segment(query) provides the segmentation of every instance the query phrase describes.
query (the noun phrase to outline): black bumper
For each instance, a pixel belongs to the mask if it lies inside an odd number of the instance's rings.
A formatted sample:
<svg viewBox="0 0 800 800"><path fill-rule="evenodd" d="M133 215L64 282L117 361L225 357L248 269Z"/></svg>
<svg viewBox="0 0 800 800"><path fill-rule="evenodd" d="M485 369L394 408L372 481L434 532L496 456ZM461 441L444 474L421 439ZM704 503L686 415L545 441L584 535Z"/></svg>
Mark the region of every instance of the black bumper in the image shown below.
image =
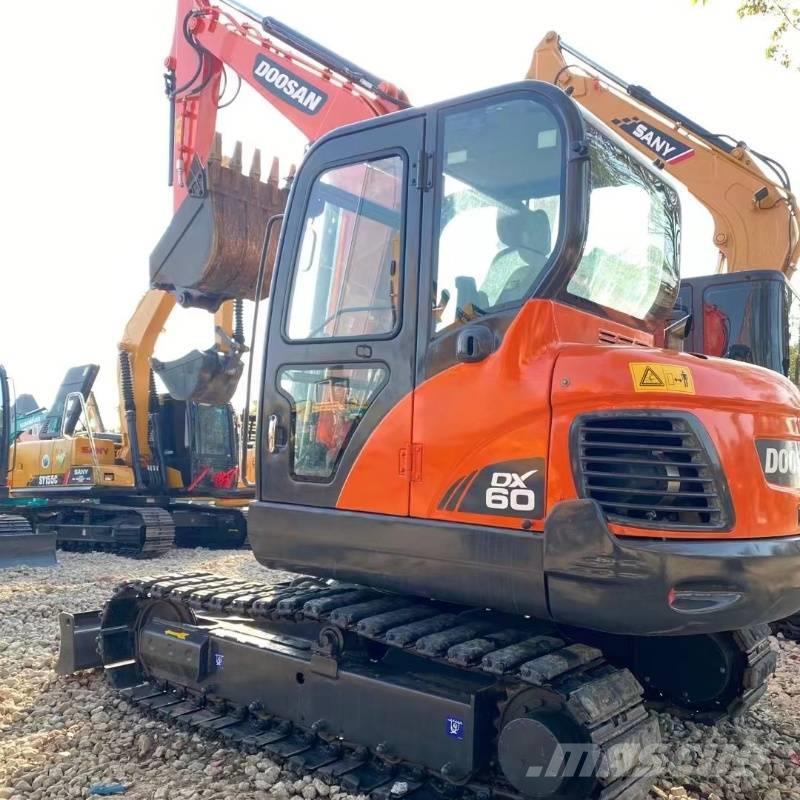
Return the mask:
<svg viewBox="0 0 800 800"><path fill-rule="evenodd" d="M800 536L750 540L641 540L611 535L599 506L592 500L562 501L548 515L544 535L503 529L262 502L251 504L248 521L249 537L255 557L264 565L463 604L553 619L556 623L620 634L647 635L681 635L732 630L789 616L800 609Z"/></svg>
<svg viewBox="0 0 800 800"><path fill-rule="evenodd" d="M625 634L688 634L732 630L787 617L800 609L800 536L763 539L695 540L641 540L617 537L610 533L600 509L593 500L563 502L554 508L546 522L543 559L547 582L548 601L552 617L560 623Z"/></svg>

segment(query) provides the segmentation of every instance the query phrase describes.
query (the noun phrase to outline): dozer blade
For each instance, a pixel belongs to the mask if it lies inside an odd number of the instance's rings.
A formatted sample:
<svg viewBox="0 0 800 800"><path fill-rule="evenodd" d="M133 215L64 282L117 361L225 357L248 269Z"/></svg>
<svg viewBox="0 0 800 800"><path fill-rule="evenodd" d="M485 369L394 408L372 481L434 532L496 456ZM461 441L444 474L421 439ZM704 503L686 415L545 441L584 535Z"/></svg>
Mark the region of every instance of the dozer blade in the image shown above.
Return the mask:
<svg viewBox="0 0 800 800"><path fill-rule="evenodd" d="M69 675L81 670L94 668L102 666L102 662L97 645L101 624L101 612L96 610L91 612L69 613L63 612L59 614L60 634L60 647L58 660L54 670L60 675Z"/></svg>
<svg viewBox="0 0 800 800"><path fill-rule="evenodd" d="M0 509L0 569L19 566L47 567L56 565L56 532L46 533L34 532L28 522L24 517L9 514L3 514Z"/></svg>
<svg viewBox="0 0 800 800"><path fill-rule="evenodd" d="M232 158L222 159L221 134L216 134L214 146L205 167L196 159L190 173L187 196L150 257L151 287L175 292L181 305L216 310L223 301L236 298L255 299L255 289L268 218L284 211L289 188L278 188L279 164L274 158L268 181L260 180L260 153L256 149L249 176L241 172L241 144L237 143ZM264 281L264 297L268 291L275 250L272 246Z"/></svg>
<svg viewBox="0 0 800 800"><path fill-rule="evenodd" d="M221 405L229 402L235 393L243 368L240 356L233 352L225 353L214 348L204 351L194 350L181 358L166 362L162 362L155 358L151 359L152 370L161 378L170 396L177 400Z"/></svg>

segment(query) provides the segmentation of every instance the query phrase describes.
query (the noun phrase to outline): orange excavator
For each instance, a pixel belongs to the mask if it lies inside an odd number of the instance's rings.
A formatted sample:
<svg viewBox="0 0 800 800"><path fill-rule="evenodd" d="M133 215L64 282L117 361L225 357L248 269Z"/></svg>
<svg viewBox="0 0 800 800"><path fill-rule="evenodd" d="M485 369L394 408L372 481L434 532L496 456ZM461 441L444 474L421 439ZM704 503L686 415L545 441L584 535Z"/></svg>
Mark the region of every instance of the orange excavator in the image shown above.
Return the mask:
<svg viewBox="0 0 800 800"><path fill-rule="evenodd" d="M270 296L258 415L255 498L247 517L251 547L260 564L302 574L290 582L225 579L205 572L131 580L119 586L100 612L62 615L61 673L100 666L120 696L162 718L272 757L351 791L381 798L636 800L647 796L660 734L651 707L712 721L743 712L761 697L776 663L767 623L799 609L800 391L787 380L751 366L656 347L678 295L680 210L675 191L652 166L556 86L524 80L423 107L406 107L401 95L343 60L332 75L330 50L238 3L181 0L171 68L182 91L197 93L190 117L176 105L175 176L190 186L168 231L172 256L151 261L151 281L185 303L213 309L239 293ZM298 169L283 217L264 227L255 273L233 290L239 259L225 263L226 241L242 247L243 208L223 228L210 206L203 153L183 146L187 126L214 135L203 113L215 114L222 63L287 109L315 141ZM282 228L274 261L269 258L278 221ZM332 114L350 106L358 120Z"/></svg>
<svg viewBox="0 0 800 800"><path fill-rule="evenodd" d="M719 252L717 268L704 277L682 278L674 322L690 317L692 323L682 327L683 350L734 359L770 368L800 385L798 350L800 346L800 298L790 284L800 258L800 212L786 171L778 162L732 137L714 133L654 96L644 87L628 83L549 32L535 50L527 77L550 82L565 90L579 104L620 135L657 168L681 183L710 212L714 225L713 241Z"/></svg>
<svg viewBox="0 0 800 800"><path fill-rule="evenodd" d="M659 169L681 183L710 212L714 223L713 241L719 252L716 272L699 277L682 278L675 310L664 335L668 345L689 352L733 359L769 368L800 386L800 297L790 282L800 260L800 211L786 171L779 163L734 138L713 133L654 96L648 89L627 82L564 42L555 32L549 32L535 49L527 77L552 82L609 127L619 132L627 142ZM775 627L793 638L800 638L800 614L778 622Z"/></svg>

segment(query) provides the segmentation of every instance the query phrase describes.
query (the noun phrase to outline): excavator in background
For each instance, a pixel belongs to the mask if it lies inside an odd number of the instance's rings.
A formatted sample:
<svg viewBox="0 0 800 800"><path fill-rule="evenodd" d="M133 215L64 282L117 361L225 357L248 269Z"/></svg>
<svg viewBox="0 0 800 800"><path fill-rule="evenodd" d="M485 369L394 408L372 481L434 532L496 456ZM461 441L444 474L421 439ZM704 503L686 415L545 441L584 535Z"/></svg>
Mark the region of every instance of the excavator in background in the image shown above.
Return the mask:
<svg viewBox="0 0 800 800"><path fill-rule="evenodd" d="M630 84L561 40L558 34L550 31L535 49L527 77L554 83L609 127L617 131L637 151L685 187L710 212L714 223L713 241L719 252L716 270L700 277L682 278L676 306L662 341L678 350L733 359L765 367L788 378L795 386L800 386L800 298L791 283L800 258L800 211L786 170L773 159L750 148L742 141L712 132L659 99L642 86ZM778 621L774 627L793 639L800 639L800 614ZM770 467L775 473L780 469L776 456Z"/></svg>
<svg viewBox="0 0 800 800"><path fill-rule="evenodd" d="M50 566L56 563L56 546L55 535L50 533L33 529L25 516L17 513L6 513L5 509L7 505L9 495L8 480L9 471L13 466L14 445L16 438L16 423L14 416L9 381L5 368L0 364L0 568L19 566Z"/></svg>
<svg viewBox="0 0 800 800"><path fill-rule="evenodd" d="M167 293L151 289L141 301L126 328L120 351L119 373L121 433L106 432L92 389L100 367L87 364L68 370L36 439L15 445L11 490L20 510L39 530L52 532L63 549L102 549L140 557L155 557L173 546L239 547L246 542L246 506L253 495L252 489L239 480L239 423L229 402L241 374L240 355L244 339L241 300L226 304L217 315L217 345L206 353L194 352L183 360L184 393L189 379L194 383L187 395L157 394L153 370L176 370L174 363L163 363L152 357L154 346L175 301ZM135 363L149 366L143 377L135 375Z"/></svg>
<svg viewBox="0 0 800 800"><path fill-rule="evenodd" d="M188 304L212 309L234 296L271 286L258 427L256 499L249 508L249 539L260 564L309 576L275 584L190 574L131 580L119 586L101 611L61 616L60 673L101 666L120 696L159 717L255 750L355 792L377 797L635 800L647 796L660 732L648 705L708 722L741 713L759 699L776 664L766 623L800 609L800 441L796 430L800 393L789 381L742 363L711 360L654 346L678 299L680 208L675 191L615 133L605 130L566 93L546 82L521 81L423 107L403 109L383 83L353 65L331 72L332 51L234 1L180 0L170 69L192 105L175 104L175 174L199 192L183 197L170 230L173 256L151 262L151 282ZM239 247L238 230L201 211L207 183L192 133L212 136L223 64L286 110L313 140L292 186L275 259L270 264L271 224L261 238L257 274L233 289L238 273L224 268L225 234ZM769 473L773 449L787 465L787 474ZM357 119L333 115L349 103ZM606 224L624 215L625 227Z"/></svg>
<svg viewBox="0 0 800 800"><path fill-rule="evenodd" d="M239 547L246 539L246 507L253 495L254 450L247 447L255 432L248 410L242 417L241 452L237 446L236 423L229 405L243 369L242 299L254 299L262 241L268 220L283 212L293 170L289 171L287 187L279 187L279 165L274 159L267 181L261 181L260 154L256 151L248 176L242 173L240 143L230 158L223 158L220 136L214 131L222 68L215 52L233 41L236 45L230 66L241 80L236 64L244 49L261 47L260 37L229 15L218 17L208 40L198 44L193 32L205 4L179 3L175 38L165 77L170 106L170 178L176 211L172 224L152 253L151 268L162 277L144 297L126 327L120 347L119 378L122 435L94 434L91 422L73 436L78 417L92 417L85 403L91 387L71 393L69 413L58 403L39 441L19 446L12 487L15 498L48 497L46 507L30 513L33 521L57 532L62 547L99 548L142 557L155 557L173 545ZM265 55L247 80L312 140L332 127L408 105L390 83L380 87L368 73L356 74L354 66L334 53L323 53L325 91L299 87L288 93L286 76L274 86L273 62ZM164 364L154 357L155 342L177 303L214 309L216 341L213 347ZM181 272L193 272L197 262L205 265L204 277L218 282L223 291L200 296L181 280ZM196 231L224 231L213 239L197 238ZM167 394L156 394L154 373L165 383ZM268 276L259 290L259 300L270 286Z"/></svg>
<svg viewBox="0 0 800 800"><path fill-rule="evenodd" d="M199 42L194 30L211 5L183 0L178 5L175 37L165 76L170 108L170 179L176 212L171 224L151 255L152 288L143 298L127 326L120 347L121 436L98 446L88 424L78 437L63 428L59 411L54 418L59 435L48 444L38 441L19 449L13 487L15 496L58 496L40 514L42 523L57 530L61 546L102 548L140 557L158 556L173 544L238 547L246 540L246 507L254 495L254 448L247 448L255 433L248 409L242 414L240 448L236 448L236 426L229 404L243 370L242 300L262 299L269 287L269 275L258 281L259 263L275 258L276 237L266 254L261 247L269 219L279 219L285 206L293 170L285 187L279 187L279 164L274 159L267 181L261 181L260 154L256 151L248 176L242 173L241 146L238 142L230 159L222 156L221 138L215 131L223 59L241 82L242 76L311 140L335 127L409 105L391 84L381 82L332 52L316 53L325 74L315 88L276 73L275 64L300 59L266 47L254 29L215 8L215 21ZM155 342L176 304L215 311L216 345L166 363L154 358ZM182 276L194 275L202 264L203 294ZM258 66L239 72L253 50L260 50ZM155 391L154 374L163 382L168 392L160 397ZM80 404L87 393L78 391L72 401ZM274 31L291 39L292 30Z"/></svg>
<svg viewBox="0 0 800 800"><path fill-rule="evenodd" d="M798 354L800 346L800 299L790 283L800 258L800 211L786 171L778 162L733 137L712 132L653 95L642 86L630 84L561 40L558 34L550 31L535 49L527 77L556 84L666 174L678 181L710 212L714 225L713 241L718 250L718 263L702 277L682 278L674 322L691 317L691 324L679 327L682 335L669 342L678 349L753 363L788 377L796 385L800 385Z"/></svg>

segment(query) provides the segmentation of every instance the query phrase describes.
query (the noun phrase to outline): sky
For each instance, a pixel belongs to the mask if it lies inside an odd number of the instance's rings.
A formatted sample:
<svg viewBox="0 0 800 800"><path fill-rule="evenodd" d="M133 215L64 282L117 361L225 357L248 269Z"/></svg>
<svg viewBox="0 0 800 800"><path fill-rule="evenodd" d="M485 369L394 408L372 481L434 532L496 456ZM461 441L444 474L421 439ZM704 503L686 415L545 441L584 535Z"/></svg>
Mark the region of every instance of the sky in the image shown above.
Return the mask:
<svg viewBox="0 0 800 800"><path fill-rule="evenodd" d="M0 150L3 154L0 288L0 361L6 365L18 393L30 392L47 405L68 366L92 362L102 365L95 392L109 428L117 424L116 347L127 319L147 287L149 254L171 219L171 191L167 185L168 106L163 91L163 60L170 48L174 21L173 0L146 0L135 4L84 0L79 4L42 0L16 12L0 49L5 110L0 128ZM417 105L524 78L534 47L549 30L629 82L639 84L714 131L728 133L781 161L800 186L800 156L797 145L800 122L800 73L787 71L763 58L769 27L761 20L738 21L735 0L712 0L702 8L686 0L602 0L496 0L486 5L445 0L406 0L401 4L351 2L317 3L306 0L247 0L251 6L298 29L370 71L401 86ZM300 160L305 142L288 123L246 86L237 101L217 119L227 153L240 138L247 154L256 145L265 157L281 155L284 175L290 162ZM683 275L713 272L715 261L710 219L704 209L684 198ZM171 319L155 354L164 360L212 344L211 316L178 309Z"/></svg>

